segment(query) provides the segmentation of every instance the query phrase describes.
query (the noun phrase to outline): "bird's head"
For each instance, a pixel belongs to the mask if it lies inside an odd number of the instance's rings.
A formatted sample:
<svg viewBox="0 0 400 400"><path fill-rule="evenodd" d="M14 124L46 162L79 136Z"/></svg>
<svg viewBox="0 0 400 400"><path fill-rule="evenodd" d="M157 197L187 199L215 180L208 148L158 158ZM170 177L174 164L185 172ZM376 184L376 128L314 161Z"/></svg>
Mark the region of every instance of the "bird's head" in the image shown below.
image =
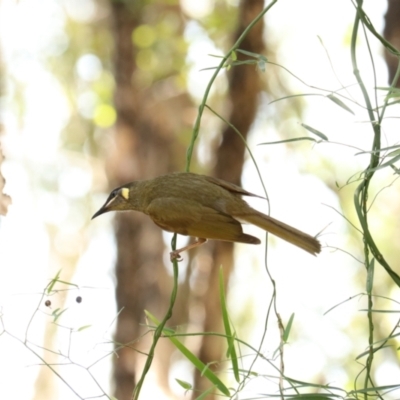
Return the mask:
<svg viewBox="0 0 400 400"><path fill-rule="evenodd" d="M132 201L130 188L129 184L115 189L111 192L104 205L93 215L92 219L93 219L100 215L110 211L118 211L131 210L133 209L132 205Z"/></svg>

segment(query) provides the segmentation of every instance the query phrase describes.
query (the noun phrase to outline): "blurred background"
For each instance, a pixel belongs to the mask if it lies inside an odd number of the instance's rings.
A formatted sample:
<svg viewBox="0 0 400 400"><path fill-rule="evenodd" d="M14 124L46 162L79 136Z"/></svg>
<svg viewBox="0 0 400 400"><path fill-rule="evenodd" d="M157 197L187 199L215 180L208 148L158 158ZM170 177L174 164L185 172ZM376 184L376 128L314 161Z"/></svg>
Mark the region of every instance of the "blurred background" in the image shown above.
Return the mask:
<svg viewBox="0 0 400 400"><path fill-rule="evenodd" d="M162 319L167 309L172 288L172 271L169 259L171 235L161 231L148 217L138 213L108 214L90 221L112 188L133 180L145 179L185 168L186 154L199 105L216 66L250 22L269 4L259 0L154 1L60 0L0 0L1 145L4 156L1 169L12 204L0 221L0 300L2 323L0 341L0 398L16 399L130 398L141 373L152 338L145 324L144 309ZM257 373L242 387L241 398L263 398L278 391L275 351L281 342L275 314L267 316L273 294L272 277L276 284L276 308L285 325L295 312L289 343L285 348L285 375L294 379L351 389L366 360L355 358L368 347L368 323L366 316L364 250L352 198L361 172L367 167L371 150L373 134L353 71L349 50L356 9L351 1L280 0L248 34L239 48L265 56L272 64L238 66L219 72L206 104L242 132L257 163L270 200L271 215L314 236L321 232L322 253L315 258L273 237L268 237L256 227L246 226L245 231L262 239L260 247L212 242L186 254L179 266L179 293L169 326L182 332L222 332L217 271L222 265L230 315L238 337L254 347L242 347L241 368ZM263 196L263 188L253 162L238 135L215 114L205 110L191 165L191 171L212 175L243 186L247 190ZM170 399L195 398L211 386L167 340L160 340L151 371L143 387L141 399ZM370 228L381 251L394 270L400 272L399 184L391 168L378 171L371 187ZM387 55L376 37L359 35L357 43L358 63L369 94L380 106L397 67L397 60ZM398 290L383 269L376 266L374 293L394 300L376 298L376 307L394 312L375 315L375 341L395 333ZM226 359L225 340L212 336L190 335L183 342L225 381L228 387L236 387ZM367 0L363 7L377 31L399 48L400 2ZM399 359L393 344L377 354L373 370L375 385L398 385ZM399 108L395 103L384 114L382 148L398 144ZM302 127L302 123L322 133L330 140L264 144L299 137L321 138ZM325 96L337 91L345 96L350 112ZM267 213L269 206L264 199L248 199L253 207ZM186 393L175 379L190 383L196 391ZM57 274L61 281L47 293L46 287ZM178 237L178 246L186 245L188 238ZM255 348L265 357L257 359ZM399 398L399 392L384 397ZM238 53L239 59L252 59Z"/></svg>

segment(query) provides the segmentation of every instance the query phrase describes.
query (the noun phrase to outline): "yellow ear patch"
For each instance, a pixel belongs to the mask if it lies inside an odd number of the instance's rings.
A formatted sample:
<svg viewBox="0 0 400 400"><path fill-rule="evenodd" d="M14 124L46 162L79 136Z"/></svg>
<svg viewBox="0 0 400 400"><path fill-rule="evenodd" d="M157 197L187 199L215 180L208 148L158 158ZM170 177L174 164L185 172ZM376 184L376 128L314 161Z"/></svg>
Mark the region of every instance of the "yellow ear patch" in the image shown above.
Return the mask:
<svg viewBox="0 0 400 400"><path fill-rule="evenodd" d="M129 189L127 188L122 188L120 194L121 192L122 197L127 200L129 200Z"/></svg>

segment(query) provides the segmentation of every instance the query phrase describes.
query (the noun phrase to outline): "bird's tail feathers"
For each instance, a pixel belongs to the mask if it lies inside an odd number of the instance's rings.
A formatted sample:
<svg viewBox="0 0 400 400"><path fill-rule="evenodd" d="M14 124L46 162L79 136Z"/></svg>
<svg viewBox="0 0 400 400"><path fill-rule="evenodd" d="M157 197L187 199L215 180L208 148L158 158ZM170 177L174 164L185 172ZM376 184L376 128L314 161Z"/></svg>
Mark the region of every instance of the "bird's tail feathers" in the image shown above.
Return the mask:
<svg viewBox="0 0 400 400"><path fill-rule="evenodd" d="M260 212L254 212L255 210L251 214L239 215L236 216L241 220L253 224L290 243L314 255L321 252L321 243L314 237L288 225L280 221L266 215Z"/></svg>

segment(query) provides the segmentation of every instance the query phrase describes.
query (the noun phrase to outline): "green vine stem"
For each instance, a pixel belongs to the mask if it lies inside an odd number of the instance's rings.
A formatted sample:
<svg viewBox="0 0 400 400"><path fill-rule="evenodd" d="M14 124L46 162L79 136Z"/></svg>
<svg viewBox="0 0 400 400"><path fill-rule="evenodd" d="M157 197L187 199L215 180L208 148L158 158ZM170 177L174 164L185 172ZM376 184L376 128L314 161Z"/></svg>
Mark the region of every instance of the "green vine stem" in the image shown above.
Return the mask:
<svg viewBox="0 0 400 400"><path fill-rule="evenodd" d="M164 328L168 320L171 318L178 291L178 275L179 277L178 261L174 259L172 263L173 267L173 288L171 293L169 306L167 311L163 319L154 331L154 335L151 347L147 356L146 362L144 367L140 378L136 385L132 395L132 400L138 400L145 378L150 368L153 361L154 356L156 347L159 340L163 333ZM171 246L173 251L176 249L176 245L177 235L175 234L172 239Z"/></svg>
<svg viewBox="0 0 400 400"><path fill-rule="evenodd" d="M356 0L356 13L351 41L351 56L353 71L363 96L373 132L373 139L371 155L369 164L364 173L364 178L355 191L354 198L354 203L358 218L360 222L364 240L364 246L365 266L367 270L367 286L368 308L367 314L369 329L369 347L367 362L366 360L364 387L367 390L369 382L374 387L371 374L374 355L374 324L372 312L373 304L372 292L374 271L374 259L386 270L396 284L400 287L400 278L390 267L382 255L374 241L368 225L368 200L369 188L371 181L380 162L381 148L381 123L386 106L382 108L382 112L379 116L379 107L373 108L358 67L356 52L356 43L360 22L362 22L363 29L369 29L370 24L366 24L367 18L362 8L363 0ZM367 399L369 392L365 392L364 398ZM370 258L370 251L374 258ZM376 392L377 396L381 398L380 394ZM372 34L377 35L376 30ZM373 65L372 55L371 60Z"/></svg>
<svg viewBox="0 0 400 400"><path fill-rule="evenodd" d="M198 136L200 128L201 120L211 88L221 69L227 65L227 62L231 56L239 47L241 43L247 35L248 33L254 26L279 0L273 0L260 14L255 17L253 21L249 24L231 48L222 59L220 63L216 69L207 86L201 103L199 109L196 120L194 126L191 142L187 151L186 170L188 173L190 169L190 165L194 149L195 142Z"/></svg>

